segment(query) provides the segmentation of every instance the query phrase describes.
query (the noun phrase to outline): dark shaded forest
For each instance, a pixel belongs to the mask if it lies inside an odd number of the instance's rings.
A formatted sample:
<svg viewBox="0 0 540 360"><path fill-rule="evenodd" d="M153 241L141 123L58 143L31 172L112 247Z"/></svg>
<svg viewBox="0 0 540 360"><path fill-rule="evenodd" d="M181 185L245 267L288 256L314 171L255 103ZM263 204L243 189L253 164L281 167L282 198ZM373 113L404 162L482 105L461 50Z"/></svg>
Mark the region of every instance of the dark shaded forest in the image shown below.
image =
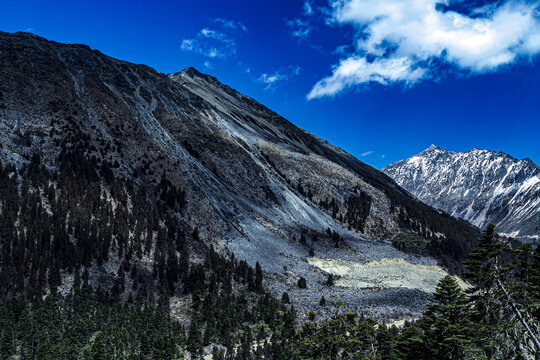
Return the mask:
<svg viewBox="0 0 540 360"><path fill-rule="evenodd" d="M492 226L488 227L463 265L463 273L473 286L462 290L450 275L441 280L422 319L398 329L340 310L341 304L326 304L326 315L309 313L309 320L298 329L294 307L285 293L279 301L268 293L263 286L263 269L218 254L198 232L182 221L186 195L163 176L160 182L148 192L116 177L108 165L99 166L91 161L87 162L76 151L62 154L61 169L47 169L36 155L19 170L10 165L0 167L0 359L182 359L187 352L196 360L208 351L217 359L378 359L400 360L457 359L533 359L538 350L540 303L540 251L528 245L516 248L498 238ZM411 222L407 212L402 210L401 223L412 228L396 239L396 246L420 252L443 251L448 245L432 236L433 229L444 229L445 223L435 219L427 225ZM349 199L347 221L353 226L361 226L369 210L369 198ZM185 299L182 323L172 315L171 297ZM455 240L459 238L460 229L456 228ZM334 286L330 278L327 286Z"/></svg>
<svg viewBox="0 0 540 360"><path fill-rule="evenodd" d="M23 295L9 297L0 303L0 358L8 359L183 359L188 350L192 359L200 359L205 345L214 344L206 351L216 359L337 359L403 360L462 359L535 359L540 317L540 251L527 246L512 250L498 240L492 229L488 228L466 265L469 279L475 285L464 292L453 277L447 276L441 279L421 320L406 323L404 328L390 327L354 313L341 311L341 303L333 303L327 307L334 314L327 318L313 312L308 314L309 320L296 331L294 312L284 311L284 306L268 295L254 283L255 289L230 292L213 282L201 281L193 292L191 324L187 329L172 318L166 296L137 295L124 300L108 292L84 284L72 290L65 296L54 290L43 299L39 297L30 301ZM222 261L211 251L201 268L211 268ZM505 252L512 252L512 261L502 264L501 260Z"/></svg>
<svg viewBox="0 0 540 360"><path fill-rule="evenodd" d="M430 242L426 247L426 252L438 260L442 266L446 268L450 273L457 274L463 274L465 269L463 263L474 248L476 239L480 238L480 231L464 220L457 219L448 214L442 212L423 204L412 198L397 195L393 192L388 192L392 209L398 213L398 223L400 227L405 230L410 230ZM403 250L415 251L415 249L407 248Z"/></svg>
<svg viewBox="0 0 540 360"><path fill-rule="evenodd" d="M38 156L20 169L10 166L0 166L0 297L2 301L0 359L18 356L27 359L170 359L181 355L186 348L195 355L202 353L203 347L213 343L223 344L223 353L236 354L238 344L251 344L254 338L261 341L259 352L264 352L268 358L285 358L289 347L284 344L294 335L295 317L292 311L266 293L262 285L263 273L259 265L254 269L245 262L219 256L198 233L183 222L181 216L185 202L184 193L172 185L165 176L150 194L116 178L108 166L98 166L74 152L61 157L62 169L55 171L43 167ZM170 296L189 298L189 307L184 309L190 318L189 331L170 317L168 302Z"/></svg>

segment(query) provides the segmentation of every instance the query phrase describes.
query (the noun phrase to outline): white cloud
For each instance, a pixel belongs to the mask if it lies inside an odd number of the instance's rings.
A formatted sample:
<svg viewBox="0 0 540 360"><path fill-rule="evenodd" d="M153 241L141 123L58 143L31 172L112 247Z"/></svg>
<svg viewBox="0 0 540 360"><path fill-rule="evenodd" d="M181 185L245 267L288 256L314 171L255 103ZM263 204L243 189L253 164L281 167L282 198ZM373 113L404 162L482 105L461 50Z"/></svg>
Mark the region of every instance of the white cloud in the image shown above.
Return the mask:
<svg viewBox="0 0 540 360"><path fill-rule="evenodd" d="M209 69L213 69L213 67L212 63L208 62L210 61L205 61L204 64L205 67Z"/></svg>
<svg viewBox="0 0 540 360"><path fill-rule="evenodd" d="M313 10L312 2L308 1L305 1L304 4L303 8L304 14L305 15L307 16L315 14L314 13L314 8Z"/></svg>
<svg viewBox="0 0 540 360"><path fill-rule="evenodd" d="M332 75L319 81L312 89L306 98L312 99L324 96L332 96L352 86L373 81L385 85L391 82L402 81L413 84L424 76L426 70L419 67L414 68L414 63L406 57L398 58L384 58L369 62L363 57L353 56L342 60L334 67Z"/></svg>
<svg viewBox="0 0 540 360"><path fill-rule="evenodd" d="M297 18L296 19L288 20L286 24L291 30L291 36L296 37L301 41L308 37L309 37L312 31L312 27L308 21Z"/></svg>
<svg viewBox="0 0 540 360"><path fill-rule="evenodd" d="M239 29L245 32L249 31L248 30L245 25L240 22L232 20L230 20L222 18L216 18L212 21L219 23L225 28L235 29Z"/></svg>
<svg viewBox="0 0 540 360"><path fill-rule="evenodd" d="M363 157L373 154L373 151L368 151L360 154L361 156L362 157Z"/></svg>
<svg viewBox="0 0 540 360"><path fill-rule="evenodd" d="M431 77L435 69L434 60L452 65L466 72L474 74L495 71L501 67L515 62L521 58L529 58L540 52L540 21L538 17L538 3L528 3L515 0L508 0L502 4L473 9L467 14L443 9L439 4L448 5L449 0L331 0L330 22L335 25L349 25L355 29L354 53L343 58L334 66L332 75L319 81L308 95L308 99L324 96L332 96L343 90L360 84L374 81L383 84L398 82L412 83Z"/></svg>
<svg viewBox="0 0 540 360"><path fill-rule="evenodd" d="M221 57L225 58L226 56L219 51L219 50L215 48L210 48L206 54L206 56L207 56L211 58Z"/></svg>
<svg viewBox="0 0 540 360"><path fill-rule="evenodd" d="M224 59L235 55L237 50L236 42L233 35L239 31L247 31L247 29L242 23L224 19L219 18L212 20L221 27L218 29L204 28L199 31L194 38L188 39L183 39L181 45L181 49L185 51L189 51L211 58L219 58Z"/></svg>
<svg viewBox="0 0 540 360"><path fill-rule="evenodd" d="M315 14L316 14L313 4L312 0L305 0L303 6L303 10L302 15L298 18L290 19L292 20L285 19L286 25L290 28L291 36L298 38L298 41L301 42L306 39L312 34L313 30L313 26L312 22Z"/></svg>
<svg viewBox="0 0 540 360"><path fill-rule="evenodd" d="M182 50L189 51L193 49L193 40L189 39L185 39L182 41L181 48Z"/></svg>
<svg viewBox="0 0 540 360"><path fill-rule="evenodd" d="M383 159L385 159L386 155L384 154L382 154L381 157Z"/></svg>
<svg viewBox="0 0 540 360"><path fill-rule="evenodd" d="M276 72L272 74L265 73L261 74L261 75L258 80L263 83L267 84L267 88L272 86L279 81L288 78L283 74L281 74L277 72Z"/></svg>
<svg viewBox="0 0 540 360"><path fill-rule="evenodd" d="M225 36L221 33L217 32L217 31L206 28L203 28L200 32L200 33L203 37L210 38L221 39Z"/></svg>
<svg viewBox="0 0 540 360"><path fill-rule="evenodd" d="M297 65L294 66L290 66L284 69L270 73L265 73L261 74L257 81L266 84L265 89L268 90L273 90L277 84L283 81L288 80L295 76L300 75L301 67Z"/></svg>

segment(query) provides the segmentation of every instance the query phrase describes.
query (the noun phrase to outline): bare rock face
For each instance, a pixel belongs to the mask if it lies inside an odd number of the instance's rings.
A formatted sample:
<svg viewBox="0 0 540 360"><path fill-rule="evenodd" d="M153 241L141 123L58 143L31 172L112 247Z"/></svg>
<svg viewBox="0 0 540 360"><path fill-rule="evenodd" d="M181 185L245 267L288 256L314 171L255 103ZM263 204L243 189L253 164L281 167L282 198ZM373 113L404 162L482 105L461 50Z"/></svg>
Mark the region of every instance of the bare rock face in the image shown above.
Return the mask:
<svg viewBox="0 0 540 360"><path fill-rule="evenodd" d="M540 168L529 159L518 160L504 153L478 149L473 149L464 153L449 151L433 146L408 159L400 161L385 167L383 171L420 200L452 215L466 220L483 229L490 223L496 224L496 230L513 236L524 235L540 235Z"/></svg>
<svg viewBox="0 0 540 360"><path fill-rule="evenodd" d="M384 259L404 259L413 264L435 265L437 261L431 257L406 254L394 249L387 240L406 226L422 227L450 241L453 232L444 229L462 229L461 245L466 253L478 233L476 229L417 201L387 176L336 147L299 128L254 100L222 84L215 78L191 68L167 76L146 66L133 64L111 58L84 45L59 44L27 33L0 33L0 161L21 165L37 153L48 167L57 169L65 152L75 153L99 165L108 163L115 174L151 191L164 177L186 193L185 221L198 229L202 238L226 253L232 252L238 258L247 260L252 267L258 261L266 273L266 286L279 296L287 290L296 306L309 308L317 305L322 294L329 300L344 300L353 307L379 317L389 313L402 314L420 313L428 295L423 289L403 288L398 285L375 290L324 285L329 274L307 262L310 251L320 258L362 263ZM307 279L307 289L298 289L296 284L299 277Z"/></svg>

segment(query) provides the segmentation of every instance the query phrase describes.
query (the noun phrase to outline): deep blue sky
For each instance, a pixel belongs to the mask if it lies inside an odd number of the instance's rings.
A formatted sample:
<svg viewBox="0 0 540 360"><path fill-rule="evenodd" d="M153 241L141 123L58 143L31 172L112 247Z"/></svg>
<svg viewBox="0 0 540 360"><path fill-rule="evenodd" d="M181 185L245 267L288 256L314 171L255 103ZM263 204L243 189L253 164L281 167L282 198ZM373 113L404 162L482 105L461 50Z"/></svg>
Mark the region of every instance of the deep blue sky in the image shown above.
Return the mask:
<svg viewBox="0 0 540 360"><path fill-rule="evenodd" d="M465 151L475 147L505 152L517 158L528 157L540 165L540 64L534 55L481 73L462 70L459 66L433 65L430 69L438 74L412 84L388 82L386 86L375 82L365 82L340 92L336 95L307 100L306 96L318 81L332 74L332 68L346 55L335 52L339 45L348 45L349 54L359 31L348 24L328 23L330 7L327 1L312 3L313 13L308 15L303 1L282 0L276 1L134 1L49 1L1 0L0 5L0 31L28 31L55 41L71 43L85 43L108 55L132 62L146 64L164 73L176 72L190 66L215 76L221 81L261 102L299 126L344 149L371 165L380 168L390 163L413 155L433 144L455 151ZM218 56L208 56L214 45ZM228 26L215 18L231 21ZM212 31L202 35L201 29Z"/></svg>

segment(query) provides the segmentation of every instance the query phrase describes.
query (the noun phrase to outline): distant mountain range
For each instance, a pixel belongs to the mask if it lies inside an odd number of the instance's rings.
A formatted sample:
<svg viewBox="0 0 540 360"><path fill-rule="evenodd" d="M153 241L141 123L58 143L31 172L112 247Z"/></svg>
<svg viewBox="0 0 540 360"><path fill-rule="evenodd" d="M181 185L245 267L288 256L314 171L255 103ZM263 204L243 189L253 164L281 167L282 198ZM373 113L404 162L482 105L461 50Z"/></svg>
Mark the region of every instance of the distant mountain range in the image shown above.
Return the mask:
<svg viewBox="0 0 540 360"><path fill-rule="evenodd" d="M473 148L466 152L447 151L434 145L412 157L392 164L381 170L391 177L400 185L422 201L459 218L464 219L481 228L491 223L495 224L498 232L513 236L536 235L540 234L540 168L529 159L518 160L505 153Z"/></svg>

